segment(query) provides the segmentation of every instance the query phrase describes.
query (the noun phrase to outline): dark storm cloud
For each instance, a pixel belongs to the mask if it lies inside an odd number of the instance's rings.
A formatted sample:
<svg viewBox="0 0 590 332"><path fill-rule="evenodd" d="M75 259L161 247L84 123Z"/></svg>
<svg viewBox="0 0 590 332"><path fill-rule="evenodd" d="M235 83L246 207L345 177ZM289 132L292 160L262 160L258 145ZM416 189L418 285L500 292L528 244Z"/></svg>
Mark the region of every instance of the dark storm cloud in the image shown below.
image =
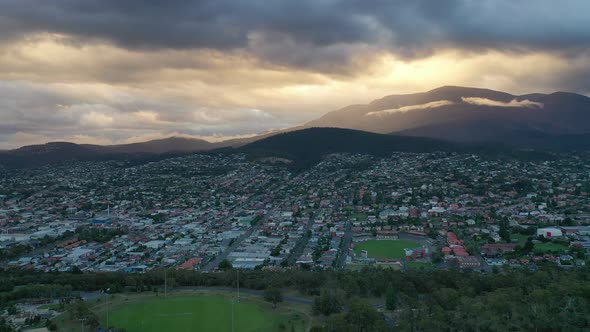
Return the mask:
<svg viewBox="0 0 590 332"><path fill-rule="evenodd" d="M347 62L355 54L354 50L346 47L363 45L409 57L427 55L439 48L452 47L467 49L556 50L588 48L590 44L590 21L586 18L590 9L590 2L585 0L539 1L479 0L414 1L398 0L324 0L269 1L219 0L204 1L74 0L5 0L0 3L0 38L7 42L31 33L48 32L65 34L81 41L95 38L110 41L124 48L139 49L179 49L208 48L222 50L244 49L261 58L287 65L313 67L314 62ZM293 54L288 57L274 45Z"/></svg>
<svg viewBox="0 0 590 332"><path fill-rule="evenodd" d="M21 0L9 0L0 3L0 26L4 28L3 38L12 38L31 32L52 32L68 34L74 36L106 39L124 47L135 48L200 48L233 49L247 46L249 34L257 31L283 33L293 39L318 45L342 42L352 42L370 39L370 32L362 23L346 15L338 14L336 2L323 5L321 1L274 2L270 1L231 1L227 0L199 1L120 1L116 0L96 1L63 0L51 1Z"/></svg>

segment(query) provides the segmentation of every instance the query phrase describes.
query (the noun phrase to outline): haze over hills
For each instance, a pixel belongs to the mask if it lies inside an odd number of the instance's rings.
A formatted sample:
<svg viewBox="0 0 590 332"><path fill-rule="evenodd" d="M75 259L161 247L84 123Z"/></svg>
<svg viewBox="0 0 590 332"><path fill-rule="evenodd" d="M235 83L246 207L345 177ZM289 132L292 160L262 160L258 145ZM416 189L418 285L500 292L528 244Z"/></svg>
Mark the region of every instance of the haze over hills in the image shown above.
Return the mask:
<svg viewBox="0 0 590 332"><path fill-rule="evenodd" d="M114 153L125 153L129 154L148 153L155 154L175 152L194 152L210 150L228 146L240 146L249 142L249 139L235 139L218 142L211 142L201 139L185 137L178 137L175 136L167 138L135 143L111 145L78 144L66 142L52 142L44 144L25 146L17 149L5 151L16 154L42 154L54 152L58 150L76 149L76 151L82 152L103 154Z"/></svg>
<svg viewBox="0 0 590 332"><path fill-rule="evenodd" d="M195 138L175 137L138 143L106 146L60 142L28 146L8 151L0 151L0 163L19 166L74 159L79 160L92 160L110 158L127 158L138 156L200 152L230 147L253 154L272 151L277 155L293 156L297 159L317 160L318 153L343 152L353 152L380 153L397 149L417 151L426 147L430 150L437 145L441 149L450 148L450 142L465 144L498 144L509 147L560 150L590 150L590 98L573 93L531 94L517 96L493 90L451 86L446 86L422 93L388 96L364 105L352 105L326 114L318 119L300 126L242 139L233 139L214 143ZM355 129L346 131L324 129L320 130L301 130L316 127ZM369 133L392 134L391 139ZM426 137L432 140L408 139L411 137Z"/></svg>

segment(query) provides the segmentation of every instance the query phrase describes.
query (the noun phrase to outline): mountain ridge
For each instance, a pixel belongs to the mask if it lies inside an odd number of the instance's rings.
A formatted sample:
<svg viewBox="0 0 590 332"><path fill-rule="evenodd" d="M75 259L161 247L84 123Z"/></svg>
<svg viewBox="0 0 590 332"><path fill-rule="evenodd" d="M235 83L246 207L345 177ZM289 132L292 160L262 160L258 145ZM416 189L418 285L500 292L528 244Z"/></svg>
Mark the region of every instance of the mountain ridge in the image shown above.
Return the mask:
<svg viewBox="0 0 590 332"><path fill-rule="evenodd" d="M396 152L416 152L455 151L461 148L454 144L429 138L389 135L368 132L350 129L336 128L320 128L316 127L281 133L259 140L236 149L235 151L247 154L255 158L273 157L291 160L296 168L304 168L319 161L326 155L334 153L356 153L383 156Z"/></svg>
<svg viewBox="0 0 590 332"><path fill-rule="evenodd" d="M445 86L425 92L410 94L386 96L366 104L345 107L328 113L321 117L305 124L306 127L331 127L348 128L380 133L403 133L413 129L421 128L421 136L454 140L454 138L431 135L425 128L452 125L457 130L466 129L473 126L491 125L503 134L496 137L488 137L492 141L501 138L507 128L522 131L528 131L556 135L584 134L590 132L590 98L579 94L564 92L556 92L548 94L535 93L516 95L489 89L472 88L452 86ZM467 142L470 137L464 137L458 141Z"/></svg>
<svg viewBox="0 0 590 332"><path fill-rule="evenodd" d="M4 160L17 165L53 162L67 160L93 160L107 158L130 158L141 156L203 152L229 148L237 149L277 135L313 128L341 128L379 134L425 138L452 143L473 144L495 144L517 148L568 150L590 150L590 97L570 92L534 93L518 95L482 88L475 88L447 85L424 92L388 95L365 104L350 105L328 113L303 125L243 138L212 142L196 138L177 136L143 142L113 145L78 144L66 142L54 142L25 146L11 150L0 150L0 163ZM296 136L310 144L307 138Z"/></svg>

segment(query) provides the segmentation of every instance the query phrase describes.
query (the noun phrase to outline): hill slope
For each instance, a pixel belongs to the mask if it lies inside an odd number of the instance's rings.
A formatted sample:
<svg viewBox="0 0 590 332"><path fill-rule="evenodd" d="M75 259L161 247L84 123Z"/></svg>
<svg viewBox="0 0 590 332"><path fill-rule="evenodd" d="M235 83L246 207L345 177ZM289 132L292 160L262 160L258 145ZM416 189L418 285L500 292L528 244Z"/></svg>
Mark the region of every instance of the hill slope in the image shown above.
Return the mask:
<svg viewBox="0 0 590 332"><path fill-rule="evenodd" d="M408 152L421 152L444 151L459 149L456 145L443 141L426 138L385 135L355 130L336 128L311 128L301 130L282 133L246 145L236 150L257 157L278 157L293 160L298 167L305 167L318 161L324 156L331 153L360 153L381 156L388 155L395 151Z"/></svg>
<svg viewBox="0 0 590 332"><path fill-rule="evenodd" d="M0 165L11 168L38 166L52 163L75 160L78 161L92 161L116 159L134 159L157 158L201 151L207 151L225 146L223 143L211 143L204 140L188 138L173 137L164 139L138 143L118 145L106 145L106 146L86 144L78 144L66 142L52 142L44 144L26 146L12 150L0 152Z"/></svg>
<svg viewBox="0 0 590 332"><path fill-rule="evenodd" d="M169 138L154 140L143 142L126 144L102 146L94 145L89 146L101 153L154 153L158 154L172 152L191 152L208 150L220 147L220 143L211 143L207 141L193 138L177 137L169 137Z"/></svg>
<svg viewBox="0 0 590 332"><path fill-rule="evenodd" d="M553 136L590 134L590 98L577 94L560 92L549 94L532 94L517 96L502 92L484 89L447 86L422 93L388 96L364 105L353 105L327 114L316 120L307 123L306 127L335 127L356 129L380 133L395 133L401 135L420 136L462 142L499 142L521 146L525 144L530 136L548 135ZM543 147L544 140L535 140L535 144Z"/></svg>

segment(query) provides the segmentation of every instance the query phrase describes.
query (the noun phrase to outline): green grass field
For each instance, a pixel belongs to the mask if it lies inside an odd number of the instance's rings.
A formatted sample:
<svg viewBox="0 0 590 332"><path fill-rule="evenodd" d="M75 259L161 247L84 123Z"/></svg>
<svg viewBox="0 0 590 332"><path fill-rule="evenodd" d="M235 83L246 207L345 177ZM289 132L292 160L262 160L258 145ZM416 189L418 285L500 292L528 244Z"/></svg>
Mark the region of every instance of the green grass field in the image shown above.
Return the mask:
<svg viewBox="0 0 590 332"><path fill-rule="evenodd" d="M372 258L395 259L401 259L405 257L404 248L413 248L421 246L417 243L412 241L396 240L370 240L356 244L354 250L356 255L360 255L362 250L368 250L368 256Z"/></svg>
<svg viewBox="0 0 590 332"><path fill-rule="evenodd" d="M549 243L538 243L534 245L534 247L533 251L538 254L545 253L562 253L562 252L567 250L569 248L565 245L556 243L552 243L548 242Z"/></svg>
<svg viewBox="0 0 590 332"><path fill-rule="evenodd" d="M58 304L50 303L52 304L45 304L38 307L40 309L58 310L60 309L60 305Z"/></svg>
<svg viewBox="0 0 590 332"><path fill-rule="evenodd" d="M521 244L519 245L524 245L530 235L519 234L517 233L515 234L511 234L511 242Z"/></svg>
<svg viewBox="0 0 590 332"><path fill-rule="evenodd" d="M363 221L367 219L369 217L366 214L362 213L356 213L349 216L352 218L354 218L359 221Z"/></svg>
<svg viewBox="0 0 590 332"><path fill-rule="evenodd" d="M232 331L232 300L223 296L201 295L188 296L184 295L170 298L153 297L138 299L130 303L120 303L113 305L109 311L109 325L118 328L124 328L127 332L176 331ZM293 324L295 331L305 331L306 320L298 313L278 309L274 310L268 305L264 303L254 303L242 299L240 303L234 303L234 309L233 322L235 331L256 332L277 331L281 330L281 325L285 330L290 331ZM106 325L106 314L103 306L100 315L102 323Z"/></svg>

